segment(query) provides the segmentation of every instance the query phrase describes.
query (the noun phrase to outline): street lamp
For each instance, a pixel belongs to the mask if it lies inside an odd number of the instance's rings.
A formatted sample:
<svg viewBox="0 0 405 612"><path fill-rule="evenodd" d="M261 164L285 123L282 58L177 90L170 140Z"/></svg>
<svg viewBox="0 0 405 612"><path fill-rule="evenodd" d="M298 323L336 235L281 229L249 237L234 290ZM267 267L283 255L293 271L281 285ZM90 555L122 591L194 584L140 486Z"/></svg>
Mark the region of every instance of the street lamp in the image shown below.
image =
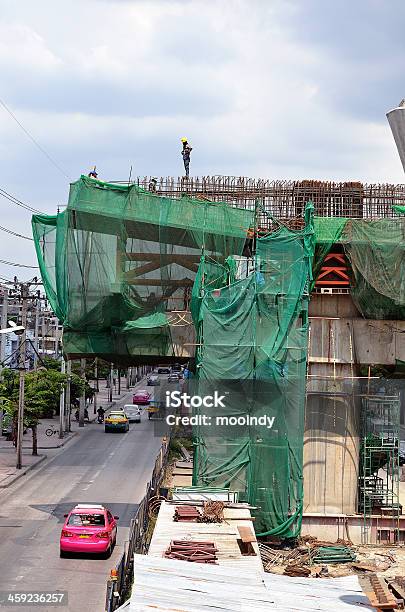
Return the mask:
<svg viewBox="0 0 405 612"><path fill-rule="evenodd" d="M13 333L17 333L15 334L20 335L24 332L25 328L25 327L21 325L15 325L17 324L13 321L8 321L8 323L9 327L0 330L0 334Z"/></svg>

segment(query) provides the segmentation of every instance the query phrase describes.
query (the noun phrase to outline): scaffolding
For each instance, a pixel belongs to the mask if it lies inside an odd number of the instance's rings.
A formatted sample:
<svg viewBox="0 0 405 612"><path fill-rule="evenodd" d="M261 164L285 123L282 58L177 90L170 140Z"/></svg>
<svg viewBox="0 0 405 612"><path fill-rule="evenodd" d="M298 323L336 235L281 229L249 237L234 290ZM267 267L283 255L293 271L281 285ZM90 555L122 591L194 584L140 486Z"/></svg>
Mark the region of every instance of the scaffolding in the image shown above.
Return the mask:
<svg viewBox="0 0 405 612"><path fill-rule="evenodd" d="M370 395L361 396L361 436L359 491L359 512L363 514L362 537L362 542L368 545L373 516L377 515L391 518L390 530L393 532L393 543L399 542L399 518L402 513L402 508L399 502L399 426L400 404L399 395L388 395L382 394Z"/></svg>

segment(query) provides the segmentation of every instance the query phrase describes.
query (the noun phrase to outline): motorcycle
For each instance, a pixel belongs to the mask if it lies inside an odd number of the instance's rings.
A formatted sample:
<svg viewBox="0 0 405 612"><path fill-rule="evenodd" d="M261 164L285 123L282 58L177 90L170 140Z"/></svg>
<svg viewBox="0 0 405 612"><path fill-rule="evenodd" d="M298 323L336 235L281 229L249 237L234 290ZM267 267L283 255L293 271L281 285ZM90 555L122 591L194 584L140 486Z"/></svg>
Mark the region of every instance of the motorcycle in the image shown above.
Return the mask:
<svg viewBox="0 0 405 612"><path fill-rule="evenodd" d="M88 412L87 407L84 412L84 420L89 422L90 421ZM75 420L78 421L79 421L79 410L77 409L75 413Z"/></svg>
<svg viewBox="0 0 405 612"><path fill-rule="evenodd" d="M100 424L104 423L104 414L98 414L97 418L97 422Z"/></svg>

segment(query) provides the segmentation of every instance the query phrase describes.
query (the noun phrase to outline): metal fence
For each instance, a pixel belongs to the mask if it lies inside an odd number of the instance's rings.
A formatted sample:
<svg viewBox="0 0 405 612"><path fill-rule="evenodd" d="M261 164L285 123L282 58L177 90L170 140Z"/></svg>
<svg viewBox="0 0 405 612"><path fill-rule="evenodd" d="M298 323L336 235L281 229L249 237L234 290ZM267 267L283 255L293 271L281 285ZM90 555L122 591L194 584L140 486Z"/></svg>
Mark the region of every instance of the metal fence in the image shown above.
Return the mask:
<svg viewBox="0 0 405 612"><path fill-rule="evenodd" d="M134 517L131 521L129 535L123 552L110 577L107 582L106 600L105 611L112 612L125 602L130 593L133 580L133 560L134 554L146 554L148 550L151 536L151 532L148 528L150 523L149 508L149 503L151 499L157 495L164 476L164 470L167 464L169 448L169 440L164 440L157 456L152 474L151 479L147 485L145 495L139 505L136 513Z"/></svg>

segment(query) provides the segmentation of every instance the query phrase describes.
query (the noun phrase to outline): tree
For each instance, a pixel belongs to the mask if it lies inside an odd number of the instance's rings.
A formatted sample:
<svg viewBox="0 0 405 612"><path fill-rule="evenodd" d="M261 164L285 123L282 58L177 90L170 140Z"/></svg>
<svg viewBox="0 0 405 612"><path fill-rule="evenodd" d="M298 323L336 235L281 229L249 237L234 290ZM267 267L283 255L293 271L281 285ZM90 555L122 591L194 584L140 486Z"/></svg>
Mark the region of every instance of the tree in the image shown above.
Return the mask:
<svg viewBox="0 0 405 612"><path fill-rule="evenodd" d="M53 413L58 410L60 394L67 381L66 375L58 371L54 370L39 369L38 371L28 372L25 376L25 395L24 426L31 429L33 442L32 454L37 456L37 426L41 418ZM3 374L2 392L7 401L6 410L11 416L13 421L14 442L17 429L19 382L19 376L18 372L10 369L4 369Z"/></svg>
<svg viewBox="0 0 405 612"><path fill-rule="evenodd" d="M67 376L55 370L49 370L41 369L36 371L26 374L25 381L26 388L25 393L25 406L24 423L32 430L33 442L32 454L37 456L37 426L41 417L52 414L58 410L59 406L60 395L67 382Z"/></svg>
<svg viewBox="0 0 405 612"><path fill-rule="evenodd" d="M37 455L37 427L41 418L51 418L60 411L60 395L68 380L67 375L60 372L60 362L46 356L43 361L47 368L42 367L35 371L27 372L25 376L25 395L24 426L32 430L33 445L32 450L33 455ZM11 416L13 425L13 443L16 444L19 386L19 375L18 371L6 368L2 372L3 381L0 385L0 399L3 398L3 409ZM94 392L87 382L73 372L71 378L71 403L77 406L84 389L87 398L91 397Z"/></svg>

